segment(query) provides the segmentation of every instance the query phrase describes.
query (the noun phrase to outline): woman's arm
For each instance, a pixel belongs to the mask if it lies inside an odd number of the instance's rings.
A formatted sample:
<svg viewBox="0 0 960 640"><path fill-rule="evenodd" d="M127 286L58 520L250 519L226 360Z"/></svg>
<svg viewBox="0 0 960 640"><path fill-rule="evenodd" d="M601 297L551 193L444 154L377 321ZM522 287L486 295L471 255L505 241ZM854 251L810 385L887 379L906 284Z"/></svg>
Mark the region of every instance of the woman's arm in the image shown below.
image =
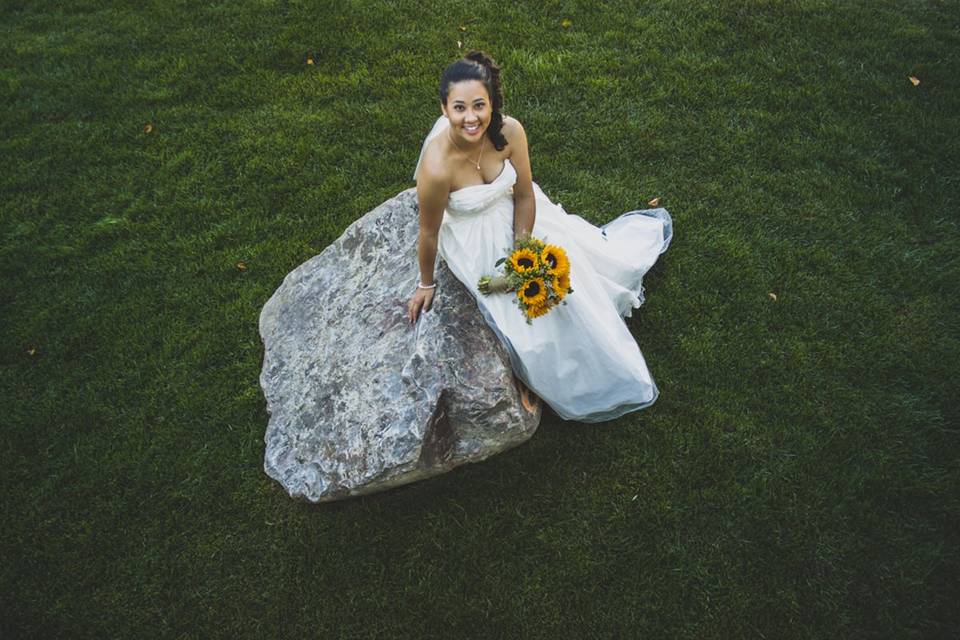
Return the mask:
<svg viewBox="0 0 960 640"><path fill-rule="evenodd" d="M438 243L438 233L449 195L449 185L443 175L432 171L425 165L421 167L417 183L419 210L418 259L420 275L420 282L425 286L435 285L434 272ZM417 287L408 305L408 318L411 323L416 323L421 310L428 311L432 306L435 289L424 289Z"/></svg>
<svg viewBox="0 0 960 640"><path fill-rule="evenodd" d="M517 174L517 179L513 188L514 208L514 233L515 239L526 233L532 233L535 222L536 212L535 198L532 186L532 173L530 165L526 135L521 123L514 118L505 116L503 131L508 141L508 145L512 150L510 159Z"/></svg>

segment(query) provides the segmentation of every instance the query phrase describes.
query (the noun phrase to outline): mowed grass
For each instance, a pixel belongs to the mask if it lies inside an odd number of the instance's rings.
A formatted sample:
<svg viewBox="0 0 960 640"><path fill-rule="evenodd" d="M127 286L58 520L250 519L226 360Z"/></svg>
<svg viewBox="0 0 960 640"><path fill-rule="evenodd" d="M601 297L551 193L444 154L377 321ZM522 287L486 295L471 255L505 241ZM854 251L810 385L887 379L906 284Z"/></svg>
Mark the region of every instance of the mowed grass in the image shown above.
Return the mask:
<svg viewBox="0 0 960 640"><path fill-rule="evenodd" d="M458 638L949 638L960 628L960 459L958 453L960 113L960 7L957 2L565 2L30 2L0 3L0 388L3 416L0 453L0 635L5 638ZM507 108L527 129L534 178L555 202L599 224L658 197L674 216L675 240L645 280L647 302L629 321L662 394L654 407L602 425L566 423L549 414L529 443L483 462L392 491L322 506L295 502L261 470L268 413L257 381L263 354L257 327L259 311L287 272L321 251L366 211L409 187L423 137L439 113L436 94L440 70L458 55L458 42L490 52L502 66Z"/></svg>

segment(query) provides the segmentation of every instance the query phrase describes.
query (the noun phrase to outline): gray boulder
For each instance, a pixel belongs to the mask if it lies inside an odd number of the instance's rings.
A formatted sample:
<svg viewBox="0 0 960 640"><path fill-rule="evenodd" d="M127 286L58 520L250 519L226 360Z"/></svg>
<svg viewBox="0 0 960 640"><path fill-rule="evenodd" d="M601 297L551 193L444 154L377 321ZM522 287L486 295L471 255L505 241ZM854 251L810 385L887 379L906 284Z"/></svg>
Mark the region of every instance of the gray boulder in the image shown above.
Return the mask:
<svg viewBox="0 0 960 640"><path fill-rule="evenodd" d="M258 325L265 352L260 379L270 417L265 436L265 471L293 497L319 502L374 492L438 475L464 463L477 462L529 440L539 424L540 408L529 410L522 402L506 350L484 321L473 298L440 260L436 270L437 291L432 309L411 327L406 317L406 305L418 279L417 259L418 209L415 190L410 189L387 201L349 226L340 238L320 253L292 271L262 309Z"/></svg>

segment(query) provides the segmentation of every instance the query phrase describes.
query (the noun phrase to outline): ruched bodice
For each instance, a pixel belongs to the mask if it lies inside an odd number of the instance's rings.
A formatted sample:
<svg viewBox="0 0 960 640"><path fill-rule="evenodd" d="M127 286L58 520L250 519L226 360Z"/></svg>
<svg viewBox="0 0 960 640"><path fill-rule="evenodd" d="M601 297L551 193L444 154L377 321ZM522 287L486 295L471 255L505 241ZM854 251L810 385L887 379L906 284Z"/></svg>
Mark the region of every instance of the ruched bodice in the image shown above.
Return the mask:
<svg viewBox="0 0 960 640"><path fill-rule="evenodd" d="M450 193L447 208L447 212L453 215L473 215L487 210L499 200L508 200L512 206L512 189L517 177L516 172L509 159L506 159L499 175L490 183L470 186L462 188Z"/></svg>

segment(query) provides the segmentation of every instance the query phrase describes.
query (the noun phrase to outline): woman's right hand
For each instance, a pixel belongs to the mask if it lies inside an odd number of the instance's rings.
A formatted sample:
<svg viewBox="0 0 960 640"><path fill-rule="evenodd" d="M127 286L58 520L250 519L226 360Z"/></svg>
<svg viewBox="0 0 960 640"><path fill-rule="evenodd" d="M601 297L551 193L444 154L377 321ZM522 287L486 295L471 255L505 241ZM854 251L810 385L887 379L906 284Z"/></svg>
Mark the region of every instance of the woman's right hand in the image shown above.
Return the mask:
<svg viewBox="0 0 960 640"><path fill-rule="evenodd" d="M411 324L415 323L418 319L421 311L429 311L432 307L433 297L434 299L435 288L424 289L418 287L411 298L408 304L408 319Z"/></svg>

